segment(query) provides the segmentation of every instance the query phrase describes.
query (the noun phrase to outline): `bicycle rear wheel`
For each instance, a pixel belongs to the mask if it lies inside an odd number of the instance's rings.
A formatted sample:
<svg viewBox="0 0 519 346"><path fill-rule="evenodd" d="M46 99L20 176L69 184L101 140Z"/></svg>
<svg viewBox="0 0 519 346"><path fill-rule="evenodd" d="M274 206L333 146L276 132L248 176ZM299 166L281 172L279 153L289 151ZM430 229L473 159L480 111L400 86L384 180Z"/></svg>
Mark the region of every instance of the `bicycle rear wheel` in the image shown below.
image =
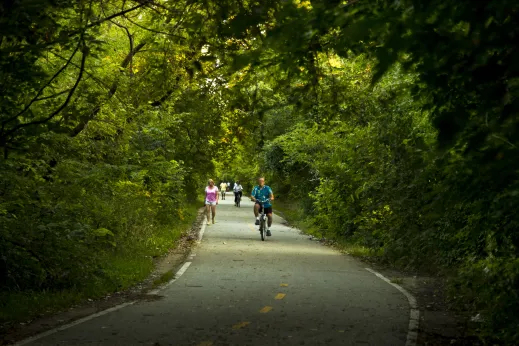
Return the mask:
<svg viewBox="0 0 519 346"><path fill-rule="evenodd" d="M237 207L240 207L241 198L238 194L237 201Z"/></svg>
<svg viewBox="0 0 519 346"><path fill-rule="evenodd" d="M262 217L260 219L260 232L262 241L265 241L266 235L266 221L264 216L262 214Z"/></svg>

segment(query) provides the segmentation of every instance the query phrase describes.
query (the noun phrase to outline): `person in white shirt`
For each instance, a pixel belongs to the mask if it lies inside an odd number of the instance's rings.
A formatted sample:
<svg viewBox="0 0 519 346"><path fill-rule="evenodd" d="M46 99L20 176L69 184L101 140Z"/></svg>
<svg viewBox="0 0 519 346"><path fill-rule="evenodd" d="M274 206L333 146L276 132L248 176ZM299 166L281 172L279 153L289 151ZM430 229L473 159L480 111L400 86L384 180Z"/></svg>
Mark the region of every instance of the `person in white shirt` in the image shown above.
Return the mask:
<svg viewBox="0 0 519 346"><path fill-rule="evenodd" d="M233 187L235 198L235 204L237 207L237 199L239 195L241 200L242 194L243 187L241 186L239 181L236 181L235 185L234 183L234 189Z"/></svg>

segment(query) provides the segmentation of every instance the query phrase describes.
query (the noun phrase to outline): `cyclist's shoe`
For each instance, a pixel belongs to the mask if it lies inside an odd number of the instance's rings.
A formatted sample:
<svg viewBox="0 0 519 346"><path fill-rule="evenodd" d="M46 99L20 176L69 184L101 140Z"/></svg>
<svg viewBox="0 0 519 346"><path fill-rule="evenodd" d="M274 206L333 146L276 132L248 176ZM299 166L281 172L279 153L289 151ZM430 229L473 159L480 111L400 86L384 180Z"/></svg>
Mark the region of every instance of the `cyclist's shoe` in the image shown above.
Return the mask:
<svg viewBox="0 0 519 346"><path fill-rule="evenodd" d="M256 219L255 224L255 225L259 225L260 224L259 219Z"/></svg>
<svg viewBox="0 0 519 346"><path fill-rule="evenodd" d="M270 229L267 229L266 235L269 236L271 236L271 232Z"/></svg>

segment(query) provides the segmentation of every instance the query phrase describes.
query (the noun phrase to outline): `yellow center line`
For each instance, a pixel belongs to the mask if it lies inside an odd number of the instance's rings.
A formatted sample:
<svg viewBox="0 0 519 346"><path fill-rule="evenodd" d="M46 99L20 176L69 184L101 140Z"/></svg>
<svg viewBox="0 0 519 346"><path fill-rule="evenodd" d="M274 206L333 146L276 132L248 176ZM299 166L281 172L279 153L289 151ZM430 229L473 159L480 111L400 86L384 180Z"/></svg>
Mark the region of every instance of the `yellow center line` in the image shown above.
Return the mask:
<svg viewBox="0 0 519 346"><path fill-rule="evenodd" d="M270 306L266 306L264 307L258 312L263 313L267 313L272 310L272 307Z"/></svg>
<svg viewBox="0 0 519 346"><path fill-rule="evenodd" d="M281 282L280 287L288 287L288 284L284 283L282 283Z"/></svg>
<svg viewBox="0 0 519 346"><path fill-rule="evenodd" d="M232 326L232 329L240 329L244 327L245 327L251 323L252 322L241 322Z"/></svg>
<svg viewBox="0 0 519 346"><path fill-rule="evenodd" d="M252 224L248 224L249 228L253 231L257 231L256 230Z"/></svg>
<svg viewBox="0 0 519 346"><path fill-rule="evenodd" d="M274 299L279 300L283 299L286 295L287 294L282 293L278 293L275 297Z"/></svg>
<svg viewBox="0 0 519 346"><path fill-rule="evenodd" d="M196 345L199 346L212 346L213 344L213 342L211 341L204 341Z"/></svg>

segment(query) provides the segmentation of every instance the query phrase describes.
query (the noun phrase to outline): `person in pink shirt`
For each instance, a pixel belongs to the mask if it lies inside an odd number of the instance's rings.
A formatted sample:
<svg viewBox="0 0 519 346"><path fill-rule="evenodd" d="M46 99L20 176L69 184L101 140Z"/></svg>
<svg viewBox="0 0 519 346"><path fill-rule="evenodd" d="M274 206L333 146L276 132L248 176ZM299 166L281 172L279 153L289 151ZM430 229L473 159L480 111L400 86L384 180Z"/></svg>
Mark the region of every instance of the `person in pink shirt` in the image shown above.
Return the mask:
<svg viewBox="0 0 519 346"><path fill-rule="evenodd" d="M215 185L213 180L209 178L208 185L205 189L205 202L207 218L207 225L210 225L210 211L212 211L212 222L214 225L215 221L216 209L216 205L218 205L219 197L219 191L217 187Z"/></svg>

